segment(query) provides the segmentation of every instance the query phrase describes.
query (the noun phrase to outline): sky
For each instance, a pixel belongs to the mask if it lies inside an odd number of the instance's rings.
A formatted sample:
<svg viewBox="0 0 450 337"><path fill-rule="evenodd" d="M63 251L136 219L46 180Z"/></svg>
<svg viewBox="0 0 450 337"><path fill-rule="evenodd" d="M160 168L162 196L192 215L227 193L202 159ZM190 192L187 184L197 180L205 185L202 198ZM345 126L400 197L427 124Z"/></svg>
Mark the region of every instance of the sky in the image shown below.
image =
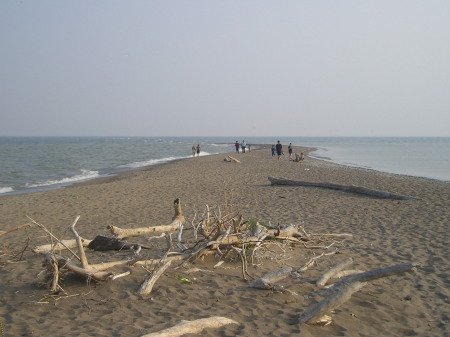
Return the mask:
<svg viewBox="0 0 450 337"><path fill-rule="evenodd" d="M191 0L81 0L77 1L43 0L1 0L0 8L0 136L325 136L450 137L450 0L378 0L374 1L346 0Z"/></svg>

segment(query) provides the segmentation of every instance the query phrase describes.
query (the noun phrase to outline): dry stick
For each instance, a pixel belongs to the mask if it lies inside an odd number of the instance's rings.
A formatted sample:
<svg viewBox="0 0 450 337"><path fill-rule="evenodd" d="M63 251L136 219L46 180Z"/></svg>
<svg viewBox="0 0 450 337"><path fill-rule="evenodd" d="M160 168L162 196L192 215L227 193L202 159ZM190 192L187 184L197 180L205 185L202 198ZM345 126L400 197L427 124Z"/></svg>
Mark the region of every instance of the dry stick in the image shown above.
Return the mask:
<svg viewBox="0 0 450 337"><path fill-rule="evenodd" d="M335 251L327 253L323 253L317 256L312 257L309 261L296 271L301 272L306 271L309 267L315 263L318 259L324 256L327 256L339 253L337 248Z"/></svg>
<svg viewBox="0 0 450 337"><path fill-rule="evenodd" d="M285 267L272 272L267 274L251 283L248 287L263 289L267 289L269 290L274 288L276 282L277 282L287 277L292 270L294 268L290 267Z"/></svg>
<svg viewBox="0 0 450 337"><path fill-rule="evenodd" d="M1 231L0 233L0 237L4 236L10 233L20 229L23 228L32 226L32 224L30 223L26 223L28 224L24 224L12 229L5 231Z"/></svg>
<svg viewBox="0 0 450 337"><path fill-rule="evenodd" d="M186 321L184 320L172 327L165 329L161 331L147 334L140 337L179 337L188 334L199 334L202 330L207 329L217 329L223 326L231 324L239 324L238 322L224 317L215 316L215 317L204 318L192 321Z"/></svg>
<svg viewBox="0 0 450 337"><path fill-rule="evenodd" d="M78 249L80 256L80 260L82 268L85 269L89 267L89 266L86 255L84 249L81 237L79 235L75 230L75 226L78 221L80 217L81 216L77 216L73 223L69 227L74 235L76 240Z"/></svg>
<svg viewBox="0 0 450 337"><path fill-rule="evenodd" d="M80 257L67 246L59 239L55 236L43 225L38 223L34 220L28 216L27 216L31 221L42 229L60 244L70 251L74 257L81 261Z"/></svg>
<svg viewBox="0 0 450 337"><path fill-rule="evenodd" d="M318 286L324 286L329 279L353 262L353 259L350 257L335 265L321 276L317 281L316 284Z"/></svg>
<svg viewBox="0 0 450 337"><path fill-rule="evenodd" d="M313 324L321 317L326 313L338 307L343 303L349 299L353 293L361 289L366 283L354 282L343 287L337 292L320 302L313 306L309 309L299 316L299 324L304 323Z"/></svg>

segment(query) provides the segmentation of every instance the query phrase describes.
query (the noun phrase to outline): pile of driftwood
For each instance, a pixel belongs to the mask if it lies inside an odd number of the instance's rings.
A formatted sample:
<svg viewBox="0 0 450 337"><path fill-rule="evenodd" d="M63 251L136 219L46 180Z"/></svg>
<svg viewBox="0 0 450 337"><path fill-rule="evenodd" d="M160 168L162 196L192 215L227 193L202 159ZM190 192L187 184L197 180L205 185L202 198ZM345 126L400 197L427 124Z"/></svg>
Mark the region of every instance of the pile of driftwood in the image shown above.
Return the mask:
<svg viewBox="0 0 450 337"><path fill-rule="evenodd" d="M262 225L255 221L245 221L241 215L222 215L220 211L211 211L208 206L200 217L196 214L191 223L193 238L190 243L182 239L186 220L182 212L180 200L176 199L174 203L174 216L169 225L138 228L121 228L114 226L107 227L115 237L98 236L92 240L82 238L75 229L79 216L69 227L74 236L73 240L63 240L56 237L42 225L31 219L32 223L43 229L52 239L52 244L35 247L33 251L44 255L46 270L49 277L49 289L56 294L64 291L60 284L60 278L63 271L70 271L88 280L103 281L113 280L130 275L130 270L118 274L108 270L120 266L130 268L137 265L143 266L149 271L137 289L137 293L144 295L150 294L158 279L170 266L173 261L187 262L191 263L207 255L213 254L220 260L218 264L231 254L239 258L241 263L242 278L247 281L249 287L296 294L284 289L278 282L289 276L296 276L316 264L318 259L338 253L340 244L353 235L347 233L331 234L309 234L301 225L274 226ZM347 259L325 273L317 282L318 287L324 287L333 276L344 277L326 291L324 300L304 312L299 318L300 323L327 325L331 320L326 314L346 301L351 295L362 287L367 281L414 269L415 264L405 264L367 272L357 271L343 271L353 260ZM323 253L315 255L300 267L285 267L256 279L249 274L247 267L254 259L260 249L270 242L275 241L297 245L309 249L322 249ZM206 327L219 327L226 324L239 324L224 317L211 317L206 319L182 323L165 331L147 336L177 336L193 331L199 332ZM131 258L94 264L89 264L85 251L86 247L97 251L114 250L132 250L134 254ZM151 259L145 257L142 251L150 248L140 244L127 242L122 239L133 237L155 235L146 239L161 238L165 239L167 247L162 255ZM62 250L69 252L69 257L61 255Z"/></svg>

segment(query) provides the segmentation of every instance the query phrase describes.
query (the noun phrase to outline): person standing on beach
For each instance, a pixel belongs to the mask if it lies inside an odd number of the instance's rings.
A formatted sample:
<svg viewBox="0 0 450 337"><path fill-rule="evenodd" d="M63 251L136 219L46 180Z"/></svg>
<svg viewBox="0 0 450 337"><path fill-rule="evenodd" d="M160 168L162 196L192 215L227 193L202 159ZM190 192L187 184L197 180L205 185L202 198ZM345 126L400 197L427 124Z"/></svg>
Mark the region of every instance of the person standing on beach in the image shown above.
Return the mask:
<svg viewBox="0 0 450 337"><path fill-rule="evenodd" d="M272 157L274 157L276 152L276 150L275 145L272 145L271 150Z"/></svg>
<svg viewBox="0 0 450 337"><path fill-rule="evenodd" d="M199 156L201 149L200 145L198 144L196 148L197 157L198 156Z"/></svg>
<svg viewBox="0 0 450 337"><path fill-rule="evenodd" d="M278 160L281 160L282 152L282 143L281 145L280 140L278 140L276 147L277 157L278 155Z"/></svg>
<svg viewBox="0 0 450 337"><path fill-rule="evenodd" d="M243 153L245 153L246 148L246 144L244 139L241 144L242 152Z"/></svg>
<svg viewBox="0 0 450 337"><path fill-rule="evenodd" d="M236 153L240 153L239 152L240 145L238 141L236 141L235 144Z"/></svg>
<svg viewBox="0 0 450 337"><path fill-rule="evenodd" d="M288 147L289 159L290 162L292 159L292 153L293 149L292 147L292 143L290 143Z"/></svg>
<svg viewBox="0 0 450 337"><path fill-rule="evenodd" d="M196 148L194 144L192 147L192 156L195 157L196 152Z"/></svg>

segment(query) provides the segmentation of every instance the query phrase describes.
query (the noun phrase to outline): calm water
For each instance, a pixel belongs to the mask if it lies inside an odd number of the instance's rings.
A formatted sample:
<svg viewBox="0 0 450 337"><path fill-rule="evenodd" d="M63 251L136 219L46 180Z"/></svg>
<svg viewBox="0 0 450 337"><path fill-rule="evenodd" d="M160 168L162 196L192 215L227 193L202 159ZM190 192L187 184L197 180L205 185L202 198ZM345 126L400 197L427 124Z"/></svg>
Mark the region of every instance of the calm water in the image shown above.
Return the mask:
<svg viewBox="0 0 450 337"><path fill-rule="evenodd" d="M122 171L190 157L192 146L200 143L202 150L201 155L230 152L234 151L233 143L237 139L233 137L167 137L161 138L149 137L0 137L0 194L31 192L44 189L62 187L75 182L112 174ZM365 167L381 171L450 181L450 138L354 138L302 137L280 138L253 137L245 139L248 144L274 144L279 138L286 148L289 142L298 145L319 148L313 155L319 158L353 166Z"/></svg>

